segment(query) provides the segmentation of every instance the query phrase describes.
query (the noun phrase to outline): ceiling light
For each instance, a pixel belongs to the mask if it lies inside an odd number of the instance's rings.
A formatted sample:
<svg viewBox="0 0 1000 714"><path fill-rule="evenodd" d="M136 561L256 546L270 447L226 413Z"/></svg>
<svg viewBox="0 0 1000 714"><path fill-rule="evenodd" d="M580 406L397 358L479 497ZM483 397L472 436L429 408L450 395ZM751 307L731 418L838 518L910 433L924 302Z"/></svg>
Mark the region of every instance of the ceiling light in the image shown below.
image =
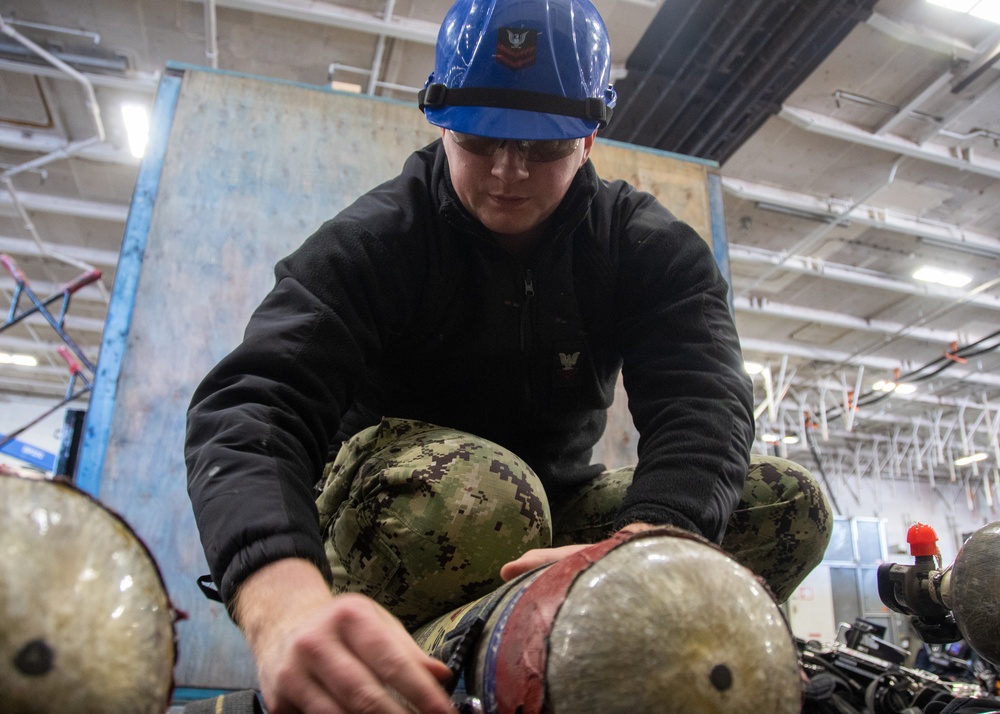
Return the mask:
<svg viewBox="0 0 1000 714"><path fill-rule="evenodd" d="M761 440L766 443L770 443L773 444L779 442L780 438L777 434L771 433L765 433L761 435Z"/></svg>
<svg viewBox="0 0 1000 714"><path fill-rule="evenodd" d="M783 438L782 441L787 444L797 444L800 440L798 436L792 435L788 435Z"/></svg>
<svg viewBox="0 0 1000 714"><path fill-rule="evenodd" d="M1000 24L1000 0L928 0L929 3L955 11Z"/></svg>
<svg viewBox="0 0 1000 714"><path fill-rule="evenodd" d="M978 0L928 0L929 3L955 11L963 13L967 13L977 4Z"/></svg>
<svg viewBox="0 0 1000 714"><path fill-rule="evenodd" d="M1000 3L996 0L982 0L968 13L972 16L992 22L1000 24Z"/></svg>
<svg viewBox="0 0 1000 714"><path fill-rule="evenodd" d="M361 94L362 88L360 84L331 80L331 87L333 90L357 94Z"/></svg>
<svg viewBox="0 0 1000 714"><path fill-rule="evenodd" d="M11 354L0 352L0 364L8 364L22 366L34 367L38 365L38 362L36 358L28 355L18 354Z"/></svg>
<svg viewBox="0 0 1000 714"><path fill-rule="evenodd" d="M744 364L744 368L746 372L750 375L755 375L759 374L764 370L764 366L761 364L756 362L746 361Z"/></svg>
<svg viewBox="0 0 1000 714"><path fill-rule="evenodd" d="M889 381L883 380L879 380L871 386L874 391L886 392L890 392L894 391L897 387L896 383Z"/></svg>
<svg viewBox="0 0 1000 714"><path fill-rule="evenodd" d="M132 154L135 158L140 158L144 155L149 133L149 123L147 111L144 106L136 104L123 104L122 113L128 137L129 146Z"/></svg>
<svg viewBox="0 0 1000 714"><path fill-rule="evenodd" d="M929 266L924 266L914 272L912 277L918 280L959 288L964 286L971 282L972 278L966 275L952 271L945 270Z"/></svg>
<svg viewBox="0 0 1000 714"><path fill-rule="evenodd" d="M958 458L953 462L957 466L965 466L973 463L982 461L987 458L987 453L979 452L974 454Z"/></svg>
<svg viewBox="0 0 1000 714"><path fill-rule="evenodd" d="M893 391L897 394L906 395L915 393L917 389L916 385L905 383L898 383Z"/></svg>

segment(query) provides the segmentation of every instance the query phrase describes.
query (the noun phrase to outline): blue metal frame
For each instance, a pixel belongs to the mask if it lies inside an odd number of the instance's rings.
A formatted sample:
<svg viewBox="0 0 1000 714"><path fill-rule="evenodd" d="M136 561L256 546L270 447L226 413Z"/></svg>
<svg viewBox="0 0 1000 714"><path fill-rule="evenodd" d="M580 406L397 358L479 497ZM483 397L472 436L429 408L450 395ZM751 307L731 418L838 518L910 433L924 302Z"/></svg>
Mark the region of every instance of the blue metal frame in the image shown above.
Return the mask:
<svg viewBox="0 0 1000 714"><path fill-rule="evenodd" d="M729 285L728 300L731 314L735 315L734 299L728 241L724 211L722 179L720 175L710 171L707 178L708 184L710 217L711 225L713 254L722 274Z"/></svg>
<svg viewBox="0 0 1000 714"><path fill-rule="evenodd" d="M161 79L153 106L146 153L140 167L125 230L115 281L108 310L94 382L81 444L75 482L77 486L95 498L99 496L100 478L109 441L118 381L131 325L134 303L155 201L159 186L167 145L183 77L166 73Z"/></svg>

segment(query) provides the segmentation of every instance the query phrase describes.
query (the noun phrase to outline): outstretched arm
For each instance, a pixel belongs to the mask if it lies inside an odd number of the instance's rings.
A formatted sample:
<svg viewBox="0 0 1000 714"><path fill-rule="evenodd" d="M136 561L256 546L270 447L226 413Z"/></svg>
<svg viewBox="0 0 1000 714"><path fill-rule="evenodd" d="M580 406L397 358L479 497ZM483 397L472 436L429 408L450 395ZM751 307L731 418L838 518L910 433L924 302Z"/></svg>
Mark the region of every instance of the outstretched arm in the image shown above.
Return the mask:
<svg viewBox="0 0 1000 714"><path fill-rule="evenodd" d="M384 714L446 714L455 712L442 685L452 674L445 664L423 653L398 621L371 599L357 594L332 595L320 572L312 563L299 559L285 559L271 563L249 577L238 590L234 605L235 619L244 632L257 663L260 685L267 709L272 714L377 712Z"/></svg>

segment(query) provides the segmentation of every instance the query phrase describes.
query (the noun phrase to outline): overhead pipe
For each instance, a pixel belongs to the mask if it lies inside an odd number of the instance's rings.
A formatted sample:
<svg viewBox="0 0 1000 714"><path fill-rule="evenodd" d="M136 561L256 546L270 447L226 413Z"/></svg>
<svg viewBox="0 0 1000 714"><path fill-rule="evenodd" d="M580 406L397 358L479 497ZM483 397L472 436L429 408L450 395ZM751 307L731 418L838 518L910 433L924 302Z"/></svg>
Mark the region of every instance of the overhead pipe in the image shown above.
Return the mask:
<svg viewBox="0 0 1000 714"><path fill-rule="evenodd" d="M94 136L88 139L71 143L64 147L43 156L7 170L0 174L0 178L17 209L27 230L43 254L82 269L93 270L93 266L84 264L70 257L50 250L42 240L38 231L19 199L11 178L22 172L35 169L79 152L91 145L101 143L105 140L106 134L94 88L85 76L26 37L22 35L0 16L0 31L18 42L70 76L82 86L86 96L86 103L93 119L96 132ZM110 296L102 281L98 281L97 285L106 301L110 301Z"/></svg>
<svg viewBox="0 0 1000 714"><path fill-rule="evenodd" d="M386 39L386 34L379 33L376 45L372 68L369 75L369 81L367 90L367 94L374 96L376 89L385 53ZM387 0L383 21L387 26L391 25L395 6L395 0Z"/></svg>
<svg viewBox="0 0 1000 714"><path fill-rule="evenodd" d="M216 0L205 0L205 12L206 56L209 60L210 64L213 69L218 69L219 65L218 60L217 14L216 5Z"/></svg>
<svg viewBox="0 0 1000 714"><path fill-rule="evenodd" d="M105 138L105 131L103 122L100 115L100 108L92 84L85 76L26 37L22 35L0 16L0 32L10 37L58 68L82 85L87 98L86 102L92 116L96 130L95 141L102 142ZM5 175L12 175L10 170ZM59 155L56 159L64 157Z"/></svg>

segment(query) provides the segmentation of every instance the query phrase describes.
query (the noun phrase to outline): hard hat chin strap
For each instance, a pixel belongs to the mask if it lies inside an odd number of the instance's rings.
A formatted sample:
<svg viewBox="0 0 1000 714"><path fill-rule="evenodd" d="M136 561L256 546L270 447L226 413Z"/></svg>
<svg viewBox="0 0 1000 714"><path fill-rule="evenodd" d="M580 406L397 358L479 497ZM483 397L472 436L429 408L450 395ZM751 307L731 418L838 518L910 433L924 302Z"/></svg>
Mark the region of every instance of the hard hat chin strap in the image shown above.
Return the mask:
<svg viewBox="0 0 1000 714"><path fill-rule="evenodd" d="M421 111L428 107L433 109L448 106L471 106L513 109L566 116L599 122L600 128L604 128L610 120L613 112L603 99L592 97L581 100L554 95L515 89L476 87L450 88L440 83L431 83L418 93L418 103Z"/></svg>

